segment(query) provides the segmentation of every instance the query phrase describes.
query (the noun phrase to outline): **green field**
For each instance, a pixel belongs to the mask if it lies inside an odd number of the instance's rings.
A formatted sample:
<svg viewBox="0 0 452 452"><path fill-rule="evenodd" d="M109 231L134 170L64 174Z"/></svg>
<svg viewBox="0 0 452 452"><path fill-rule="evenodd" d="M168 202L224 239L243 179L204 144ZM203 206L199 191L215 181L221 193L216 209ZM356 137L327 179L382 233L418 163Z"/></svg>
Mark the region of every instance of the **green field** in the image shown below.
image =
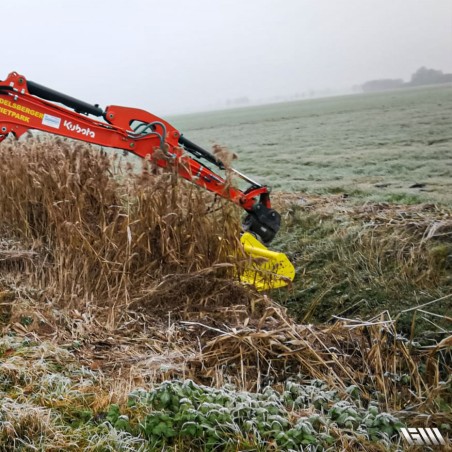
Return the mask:
<svg viewBox="0 0 452 452"><path fill-rule="evenodd" d="M452 102L452 84L371 94L365 94L319 99L173 117L169 120L191 140L209 149L214 144L225 146L240 155L235 167L280 191L298 191L310 193L335 193L346 192L365 199L410 202L424 201L452 203L452 135L451 124Z"/></svg>

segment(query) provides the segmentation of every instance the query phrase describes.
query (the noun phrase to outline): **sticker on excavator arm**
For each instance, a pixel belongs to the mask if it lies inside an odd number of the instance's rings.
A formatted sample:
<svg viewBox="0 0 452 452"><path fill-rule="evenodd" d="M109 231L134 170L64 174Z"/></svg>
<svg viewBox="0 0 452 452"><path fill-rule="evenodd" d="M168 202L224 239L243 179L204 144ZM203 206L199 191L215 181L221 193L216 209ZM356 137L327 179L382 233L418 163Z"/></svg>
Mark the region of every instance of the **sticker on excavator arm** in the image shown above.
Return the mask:
<svg viewBox="0 0 452 452"><path fill-rule="evenodd" d="M245 253L251 257L250 262L240 274L240 281L253 285L259 290L264 290L278 288L288 285L294 278L295 274L295 270L292 264L284 253L277 252L269 250L250 233L246 232L241 236L241 242L243 246Z"/></svg>

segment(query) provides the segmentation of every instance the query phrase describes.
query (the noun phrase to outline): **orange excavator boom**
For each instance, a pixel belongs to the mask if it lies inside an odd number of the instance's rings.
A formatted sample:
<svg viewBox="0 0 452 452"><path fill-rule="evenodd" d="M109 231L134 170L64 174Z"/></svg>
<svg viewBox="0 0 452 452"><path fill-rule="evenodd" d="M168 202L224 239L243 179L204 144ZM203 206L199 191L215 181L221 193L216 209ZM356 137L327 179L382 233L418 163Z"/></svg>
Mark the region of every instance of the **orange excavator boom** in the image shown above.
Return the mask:
<svg viewBox="0 0 452 452"><path fill-rule="evenodd" d="M144 110L113 105L103 109L28 80L22 75L12 71L5 81L0 81L0 142L10 133L18 138L30 130L38 130L102 146L120 149L130 152L142 158L151 157L158 166L164 168L171 164L176 166L179 174L185 179L241 206L247 213L244 224L245 229L259 236L264 243L269 243L278 231L280 226L280 215L271 207L269 188L254 181L238 171L231 169L250 185L243 191L227 183L225 179L210 169L206 163L216 166L220 169L224 169L223 164L214 155L187 139L174 127L166 121ZM164 151L156 154L157 150Z"/></svg>

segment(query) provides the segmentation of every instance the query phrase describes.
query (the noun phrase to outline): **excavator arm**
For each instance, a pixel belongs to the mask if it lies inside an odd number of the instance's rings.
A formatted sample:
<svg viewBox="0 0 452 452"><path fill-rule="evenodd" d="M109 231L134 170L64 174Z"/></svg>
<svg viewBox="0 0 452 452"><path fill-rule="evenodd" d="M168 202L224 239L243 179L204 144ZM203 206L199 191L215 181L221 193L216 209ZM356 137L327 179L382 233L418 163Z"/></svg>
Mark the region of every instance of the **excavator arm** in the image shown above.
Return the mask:
<svg viewBox="0 0 452 452"><path fill-rule="evenodd" d="M268 187L261 185L235 170L236 174L250 184L248 190L242 191L228 184L225 179L215 173L201 161L205 160L223 170L223 165L214 155L191 142L168 122L144 110L112 105L103 110L98 106L81 101L28 80L23 76L13 72L0 85L0 141L11 133L18 138L29 130L34 129L102 146L120 149L130 152L142 158L154 156L156 150L160 149L161 158L152 159L159 166L163 168L175 163L180 176L196 184L241 206L248 214L245 223L245 227L260 237L264 243L269 243L278 231L280 226L280 215L271 206ZM94 116L103 120L94 119L88 115ZM134 123L139 125L132 130ZM56 105L55 101L63 106Z"/></svg>
<svg viewBox="0 0 452 452"><path fill-rule="evenodd" d="M237 204L247 212L243 229L259 236L263 243L271 242L280 228L280 215L271 207L269 188L256 182L234 169L229 169L249 184L247 190L241 190L231 185L222 177L209 168L206 162L224 170L223 163L212 154L184 137L179 131L166 121L144 110L112 105L103 109L28 80L15 72L11 72L5 81L0 81L0 143L9 133L18 138L30 130L37 130L107 147L115 148L130 152L142 158L150 157L158 166L165 168L171 165L175 166L180 176L197 185Z"/></svg>

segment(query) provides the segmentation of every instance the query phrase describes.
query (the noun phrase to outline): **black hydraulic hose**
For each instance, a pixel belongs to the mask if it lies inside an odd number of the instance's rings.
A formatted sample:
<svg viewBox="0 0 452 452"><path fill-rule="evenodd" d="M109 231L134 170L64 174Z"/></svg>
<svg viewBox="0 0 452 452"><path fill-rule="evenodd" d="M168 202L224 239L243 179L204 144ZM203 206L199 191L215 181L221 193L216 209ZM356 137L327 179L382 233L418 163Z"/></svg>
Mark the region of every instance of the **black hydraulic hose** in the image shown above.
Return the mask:
<svg viewBox="0 0 452 452"><path fill-rule="evenodd" d="M104 111L98 106L87 103L39 84L31 81L27 81L28 90L31 94L46 100L60 103L75 110L76 112L81 113L89 114L100 117L104 116Z"/></svg>
<svg viewBox="0 0 452 452"><path fill-rule="evenodd" d="M186 150L194 155L199 158L203 158L208 161L214 164L221 169L225 169L223 163L218 160L214 155L182 136L180 136L179 140L179 144L181 144Z"/></svg>

